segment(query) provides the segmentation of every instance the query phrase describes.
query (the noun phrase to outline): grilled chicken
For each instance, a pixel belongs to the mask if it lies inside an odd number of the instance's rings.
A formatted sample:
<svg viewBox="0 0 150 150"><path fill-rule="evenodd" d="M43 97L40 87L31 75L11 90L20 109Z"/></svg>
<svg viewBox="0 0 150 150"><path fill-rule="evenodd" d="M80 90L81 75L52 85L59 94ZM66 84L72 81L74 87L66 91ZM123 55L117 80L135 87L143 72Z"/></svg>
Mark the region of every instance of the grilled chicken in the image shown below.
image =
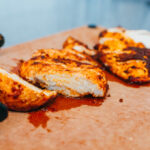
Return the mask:
<svg viewBox="0 0 150 150"><path fill-rule="evenodd" d="M96 52L93 48L92 50L90 49L89 49L87 45L81 42L70 36L70 37L67 38L63 45L64 50L65 49L70 49L68 50L72 49L77 50L75 51L81 52L88 55L93 56L97 55L96 54Z"/></svg>
<svg viewBox="0 0 150 150"><path fill-rule="evenodd" d="M59 93L66 96L73 97L79 97L91 94L95 97L101 97L105 96L107 85L105 75L103 71L97 66L98 64L89 57L85 57L85 55L81 53L74 50L67 51L66 49L62 50L46 49L48 50L39 50L33 54L32 58L22 64L20 70L20 76L21 76L27 80L43 88L45 88L51 90L55 90Z"/></svg>
<svg viewBox="0 0 150 150"><path fill-rule="evenodd" d="M143 41L144 37L148 34L150 40L150 33L143 31L134 31L126 30L122 28L114 28L116 29L111 29L102 31L99 36L99 43L94 47L99 50L98 51L98 55L99 59L110 71L118 76L123 79L131 83L140 83L149 82L150 80L150 49L149 49L144 46L148 43L141 43L140 41L144 42Z"/></svg>
<svg viewBox="0 0 150 150"><path fill-rule="evenodd" d="M56 91L42 90L27 82L22 79L18 76L14 74L9 73L6 71L0 68L0 102L4 103L9 109L17 111L27 111L38 108L39 107L47 102L56 96Z"/></svg>
<svg viewBox="0 0 150 150"><path fill-rule="evenodd" d="M72 49L62 49L64 50L52 49L48 50L47 49L43 49L36 51L32 56L32 60L36 59L34 60L36 60L38 56L38 59L45 60L45 59L49 60L50 58L57 59L69 59L84 63L90 64L96 66L100 65L97 63L99 62L97 62L89 56L87 56L87 55Z"/></svg>

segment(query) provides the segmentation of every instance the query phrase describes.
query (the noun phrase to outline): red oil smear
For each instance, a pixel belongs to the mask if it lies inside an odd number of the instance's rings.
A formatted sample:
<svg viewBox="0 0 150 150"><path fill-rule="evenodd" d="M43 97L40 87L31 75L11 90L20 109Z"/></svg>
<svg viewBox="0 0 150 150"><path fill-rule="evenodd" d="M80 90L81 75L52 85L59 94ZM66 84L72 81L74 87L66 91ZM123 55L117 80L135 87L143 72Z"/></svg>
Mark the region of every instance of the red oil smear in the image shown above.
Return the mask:
<svg viewBox="0 0 150 150"><path fill-rule="evenodd" d="M31 124L35 127L43 126L41 127L46 128L48 120L49 120L49 118L46 114L46 111L44 110L40 110L33 112L29 113L28 119Z"/></svg>
<svg viewBox="0 0 150 150"><path fill-rule="evenodd" d="M121 97L119 100L120 104L121 103L124 101Z"/></svg>
<svg viewBox="0 0 150 150"><path fill-rule="evenodd" d="M71 98L60 96L59 96L52 102L54 103L49 104L42 109L37 111L31 112L29 114L28 119L31 124L35 127L38 128L36 127L43 126L41 127L45 128L47 127L47 123L50 118L47 116L46 112L48 112L49 111L54 113L55 112L65 110L70 110L68 109L79 107L83 105L94 106L99 106L103 103L103 99L99 98L86 97L82 98ZM48 132L51 130L47 130Z"/></svg>
<svg viewBox="0 0 150 150"><path fill-rule="evenodd" d="M74 108L79 107L83 105L94 106L99 106L103 103L103 99L101 98L95 98L88 96L90 97L78 98L72 98L60 96L58 96L54 102L50 105L46 107L46 111L47 110L54 112L64 110L68 110Z"/></svg>

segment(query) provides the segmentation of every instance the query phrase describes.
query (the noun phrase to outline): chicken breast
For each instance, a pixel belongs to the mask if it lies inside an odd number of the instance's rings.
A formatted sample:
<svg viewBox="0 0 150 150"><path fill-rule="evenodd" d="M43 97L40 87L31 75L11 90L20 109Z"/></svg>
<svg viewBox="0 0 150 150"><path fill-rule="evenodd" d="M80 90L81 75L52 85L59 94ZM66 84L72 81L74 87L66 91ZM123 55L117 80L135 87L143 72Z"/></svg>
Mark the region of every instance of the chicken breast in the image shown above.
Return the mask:
<svg viewBox="0 0 150 150"><path fill-rule="evenodd" d="M48 49L46 50L40 50L35 53L31 59L23 63L22 64L20 70L20 76L21 76L34 84L38 85L43 88L45 88L51 90L55 90L59 93L66 96L75 97L79 97L91 94L95 97L101 97L105 96L107 85L106 78L104 72L98 67L96 62L95 61L86 59L85 55L74 50L67 51L65 50L60 50Z"/></svg>
<svg viewBox="0 0 150 150"><path fill-rule="evenodd" d="M146 48L144 44L148 44L139 42L142 41L145 36L149 35L149 40L150 38L150 34L149 32L141 31L135 31L126 30L122 28L113 28L115 29L110 29L102 31L100 34L99 39L99 43L94 47L99 50L98 51L98 55L99 59L111 72L115 74L119 77L131 83L140 83L149 82L150 80L150 49ZM136 37L142 37L141 40Z"/></svg>
<svg viewBox="0 0 150 150"><path fill-rule="evenodd" d="M56 96L56 92L55 91L43 90L40 89L22 79L18 76L14 74L9 73L6 71L0 68L0 102L1 102L6 105L10 110L21 111L29 111L33 109L35 109L41 106L47 102L52 99Z"/></svg>
<svg viewBox="0 0 150 150"><path fill-rule="evenodd" d="M88 55L93 56L94 56L98 53L93 49L89 49L87 45L81 42L70 36L70 37L67 38L63 45L64 50L65 49L70 49L68 50L72 49L77 50L75 51L81 52Z"/></svg>

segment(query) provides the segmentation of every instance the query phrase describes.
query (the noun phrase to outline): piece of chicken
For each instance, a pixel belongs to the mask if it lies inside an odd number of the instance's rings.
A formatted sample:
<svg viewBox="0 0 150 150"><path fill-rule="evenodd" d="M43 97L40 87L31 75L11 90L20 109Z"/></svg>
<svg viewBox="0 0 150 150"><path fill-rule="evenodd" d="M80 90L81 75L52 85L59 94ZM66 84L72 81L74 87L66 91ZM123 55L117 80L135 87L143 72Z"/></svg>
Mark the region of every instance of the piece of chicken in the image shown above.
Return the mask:
<svg viewBox="0 0 150 150"><path fill-rule="evenodd" d="M29 83L18 76L14 74L9 73L3 69L0 68L0 102L4 103L10 110L21 111L29 111L33 109L35 109L41 106L47 102L52 99L56 96L56 91L42 90Z"/></svg>
<svg viewBox="0 0 150 150"><path fill-rule="evenodd" d="M91 94L95 97L101 97L105 96L106 91L107 87L107 84L104 72L99 68L95 62L96 61L86 59L82 53L77 52L74 50L67 51L65 50L60 50L48 49L46 50L40 50L36 52L35 53L31 59L23 63L22 64L20 70L20 76L33 83L38 85L43 88L45 88L51 90L55 90L59 93L66 96L75 97L79 97Z"/></svg>
<svg viewBox="0 0 150 150"><path fill-rule="evenodd" d="M63 45L64 50L65 49L70 49L68 50L72 49L77 50L75 51L81 52L88 55L93 56L95 56L97 53L97 51L93 49L89 49L87 45L70 36L70 37L67 38Z"/></svg>
<svg viewBox="0 0 150 150"><path fill-rule="evenodd" d="M149 37L150 40L150 34L149 32L141 31L135 31L126 30L122 28L116 28L114 29L110 29L102 31L99 36L99 43L94 47L99 50L98 51L99 60L113 73L120 77L121 78L131 83L138 83L149 82L150 80L150 49L146 48L143 44L148 44L139 42L141 41L143 42L143 37L147 36L148 33ZM140 39L141 36L141 40Z"/></svg>

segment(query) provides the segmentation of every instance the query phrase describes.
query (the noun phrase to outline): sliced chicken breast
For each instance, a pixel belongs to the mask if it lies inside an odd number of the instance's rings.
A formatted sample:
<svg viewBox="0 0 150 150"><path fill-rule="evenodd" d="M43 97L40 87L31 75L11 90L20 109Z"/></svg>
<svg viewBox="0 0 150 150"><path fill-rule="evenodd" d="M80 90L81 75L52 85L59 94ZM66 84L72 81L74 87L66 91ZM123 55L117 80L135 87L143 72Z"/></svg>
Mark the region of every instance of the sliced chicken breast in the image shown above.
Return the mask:
<svg viewBox="0 0 150 150"><path fill-rule="evenodd" d="M150 38L150 34L149 32L141 31L135 31L126 30L122 28L114 28L116 29L111 29L105 30L101 32L99 38L99 43L94 47L99 50L98 51L99 60L113 73L120 77L121 78L131 83L140 83L149 82L150 80L150 49L149 49L145 47L145 43L141 40L143 43L140 42L140 36L142 40L145 36L149 35L149 40ZM135 37L137 38L135 40L134 36ZM139 40L138 38L139 35Z"/></svg>
<svg viewBox="0 0 150 150"><path fill-rule="evenodd" d="M57 96L55 91L43 90L40 89L22 79L18 76L14 74L9 73L3 69L0 68L0 102L4 103L10 110L21 111L29 111L33 109L35 109L41 106L47 102Z"/></svg>
<svg viewBox="0 0 150 150"><path fill-rule="evenodd" d="M31 59L23 63L22 64L20 70L20 76L21 76L27 80L43 88L45 88L51 90L55 90L59 93L66 96L75 97L79 97L91 94L95 97L101 97L105 96L106 91L107 87L107 84L104 72L97 66L95 62L90 60L90 61L86 59L82 53L77 52L71 49L71 53L68 53L68 50L59 50L49 49L47 50L40 50L35 53Z"/></svg>
<svg viewBox="0 0 150 150"><path fill-rule="evenodd" d="M65 49L70 49L68 50L72 49L77 50L75 51L81 52L88 55L93 56L95 56L97 53L98 52L93 49L89 49L87 45L81 42L70 36L70 37L67 38L63 45L64 50Z"/></svg>

